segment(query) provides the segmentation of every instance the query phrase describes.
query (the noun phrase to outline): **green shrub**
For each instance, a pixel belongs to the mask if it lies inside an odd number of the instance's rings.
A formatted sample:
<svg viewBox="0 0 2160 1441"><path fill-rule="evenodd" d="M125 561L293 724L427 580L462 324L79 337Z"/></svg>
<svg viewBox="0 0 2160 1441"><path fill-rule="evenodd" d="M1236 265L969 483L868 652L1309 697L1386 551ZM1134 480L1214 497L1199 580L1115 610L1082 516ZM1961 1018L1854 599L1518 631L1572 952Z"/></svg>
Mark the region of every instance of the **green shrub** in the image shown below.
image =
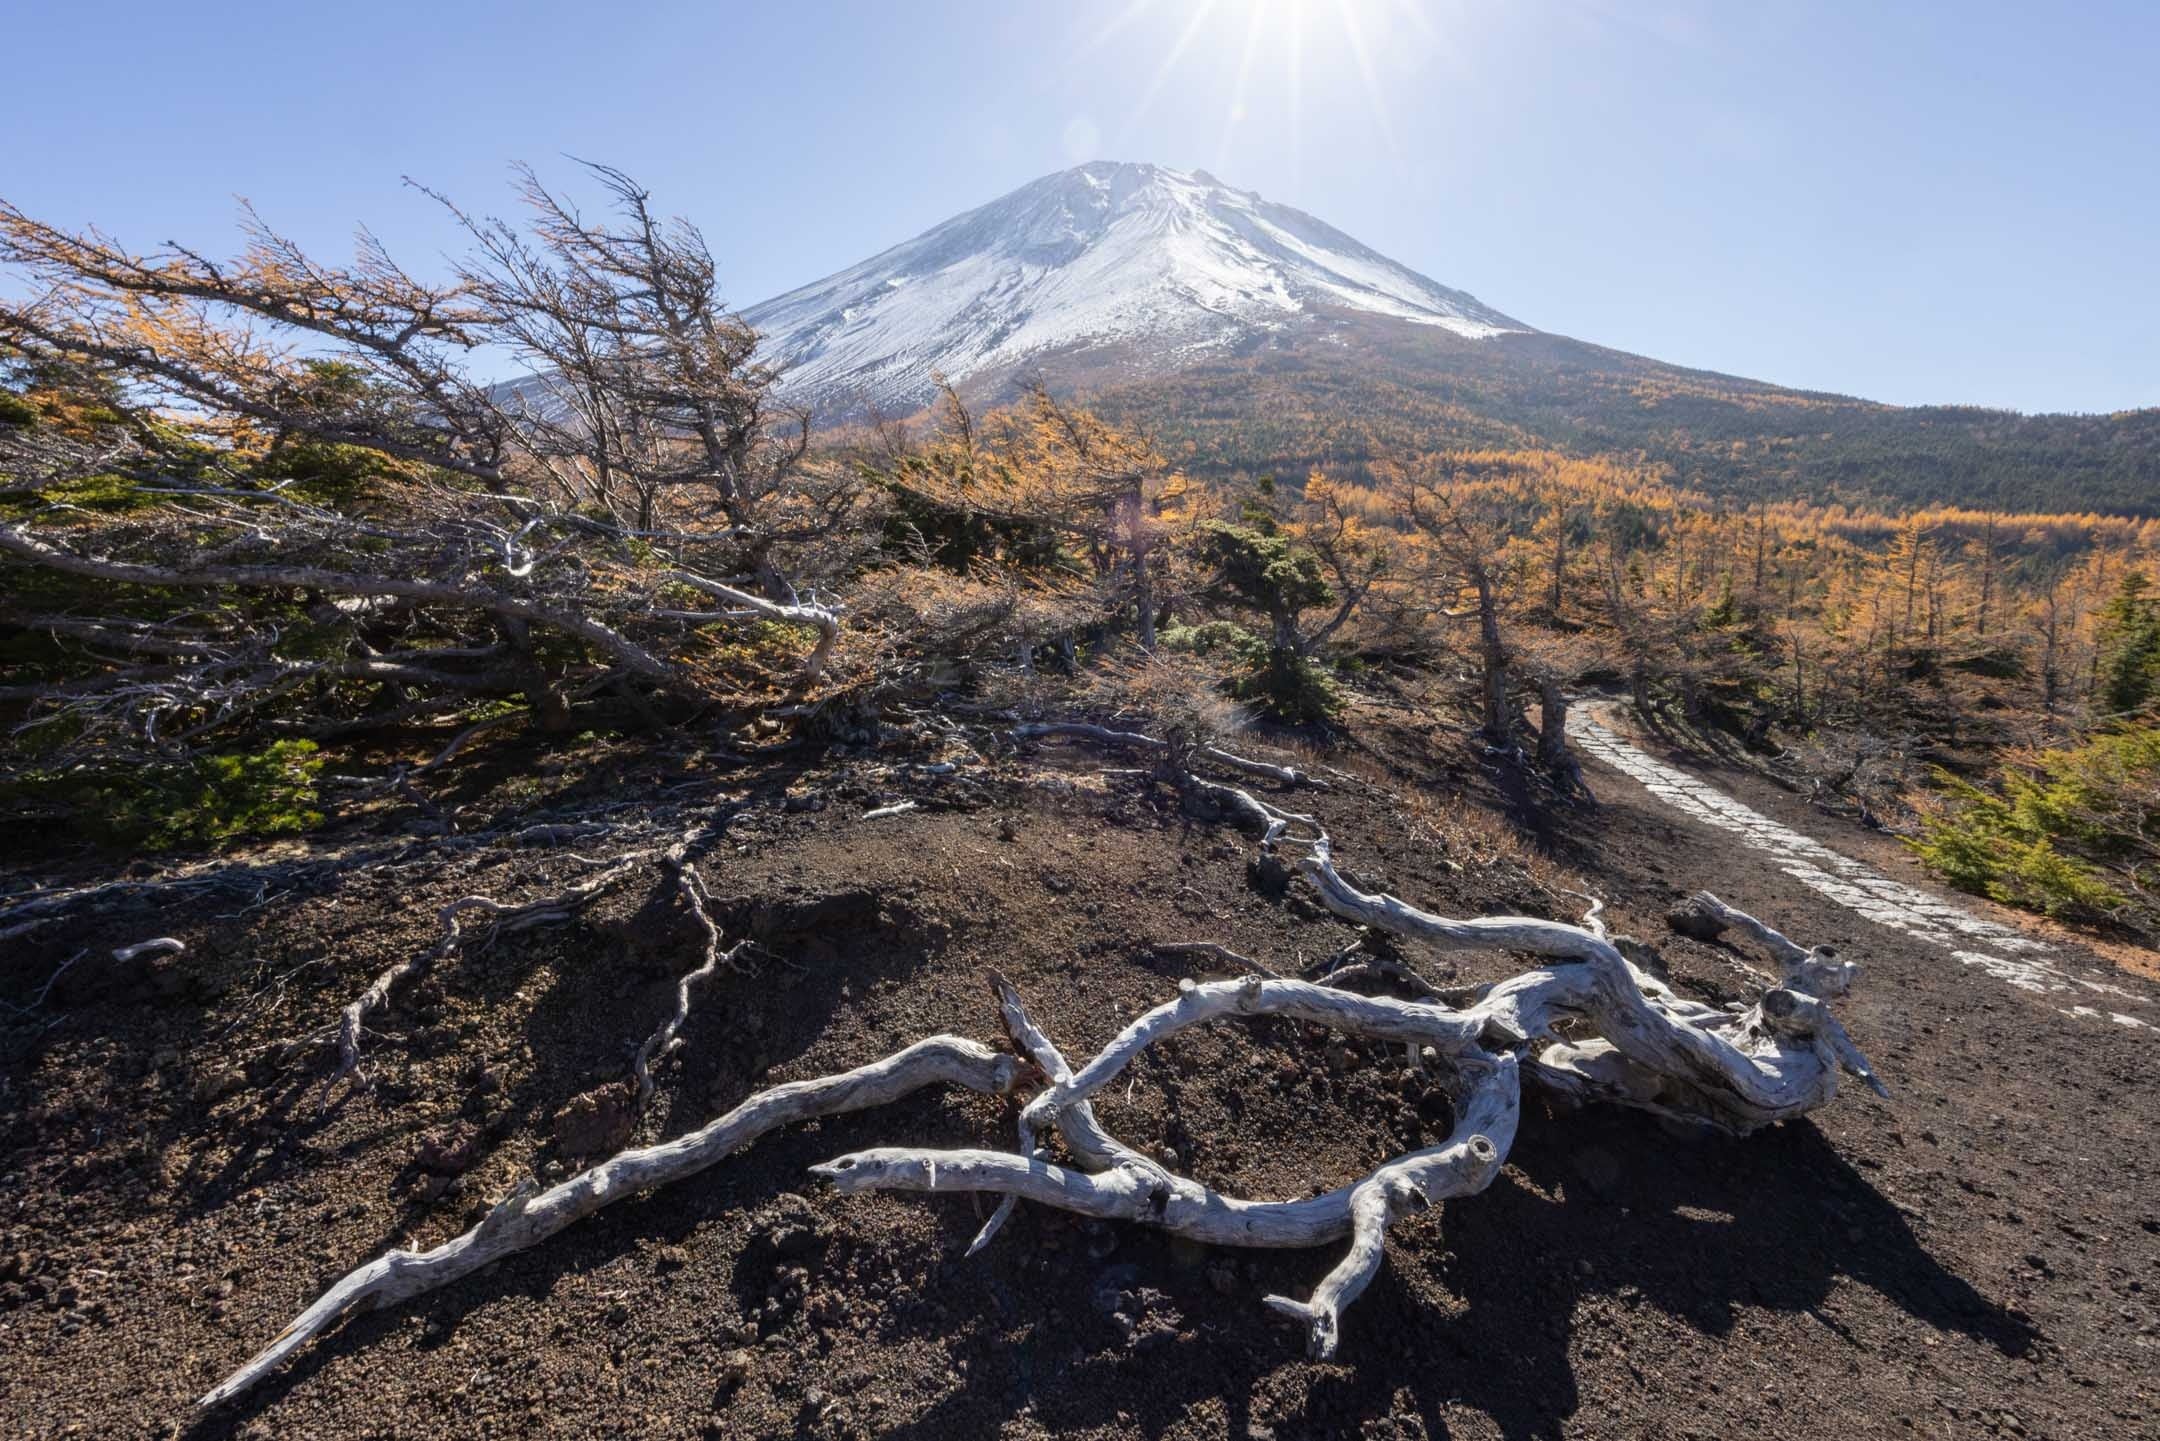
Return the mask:
<svg viewBox="0 0 2160 1441"><path fill-rule="evenodd" d="M1291 650L1264 648L1259 659L1231 677L1231 694L1273 717L1295 723L1318 723L1327 721L1342 709L1342 698L1331 676L1321 667Z"/></svg>
<svg viewBox="0 0 2160 1441"><path fill-rule="evenodd" d="M2097 651L2095 673L2099 703L2108 716L2131 717L2160 699L2160 598L2151 593L2151 583L2142 572L2132 570L2123 577L2116 594L2101 611L2095 641Z"/></svg>
<svg viewBox="0 0 2160 1441"><path fill-rule="evenodd" d="M60 482L39 491L40 498L49 504L63 504L90 510L113 513L130 511L157 504L157 498L149 494L132 478L118 474L100 473Z"/></svg>
<svg viewBox="0 0 2160 1441"><path fill-rule="evenodd" d="M77 800L101 822L110 839L157 849L218 845L240 838L301 833L321 823L317 787L323 762L313 741L278 740L257 753L203 756L190 763L106 778Z"/></svg>
<svg viewBox="0 0 2160 1441"><path fill-rule="evenodd" d="M1198 655L1225 654L1248 666L1263 662L1268 647L1266 642L1246 628L1228 620L1215 620L1196 625L1172 625L1158 635L1158 644L1164 649Z"/></svg>
<svg viewBox="0 0 2160 1441"><path fill-rule="evenodd" d="M1327 670L1289 649L1276 651L1267 640L1232 621L1218 620L1195 625L1167 627L1158 638L1159 645L1166 650L1227 657L1233 664L1225 687L1233 697L1275 718L1298 723L1326 721L1341 710L1342 700Z"/></svg>
<svg viewBox="0 0 2160 1441"><path fill-rule="evenodd" d="M2054 916L2087 922L2105 920L2147 931L2160 927L2160 912L2130 898L2150 894L2160 875L2160 853L2152 839L2160 833L2160 727L2147 726L2099 735L2079 747L2042 751L2005 767L1990 787L1978 786L1937 772L1945 800L1911 846L1934 872L1960 888Z"/></svg>
<svg viewBox="0 0 2160 1441"><path fill-rule="evenodd" d="M300 439L282 442L256 465L254 475L261 482L284 482L297 497L346 511L355 510L417 480L426 470L417 463L398 460L366 447Z"/></svg>

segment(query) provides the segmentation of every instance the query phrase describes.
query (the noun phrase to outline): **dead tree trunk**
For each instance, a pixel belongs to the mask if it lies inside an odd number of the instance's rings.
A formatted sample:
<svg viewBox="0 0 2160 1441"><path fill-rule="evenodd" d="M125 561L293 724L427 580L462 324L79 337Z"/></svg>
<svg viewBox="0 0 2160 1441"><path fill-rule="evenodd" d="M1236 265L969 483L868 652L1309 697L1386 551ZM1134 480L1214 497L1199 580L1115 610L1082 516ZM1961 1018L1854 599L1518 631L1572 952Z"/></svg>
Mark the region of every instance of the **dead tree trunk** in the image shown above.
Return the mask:
<svg viewBox="0 0 2160 1441"><path fill-rule="evenodd" d="M1480 562L1471 568L1477 600L1481 663L1482 731L1493 743L1506 746L1512 739L1514 715L1510 699L1511 682L1508 653L1499 623L1497 596L1488 571Z"/></svg>
<svg viewBox="0 0 2160 1441"><path fill-rule="evenodd" d="M1539 678L1540 713L1537 758L1540 765L1555 778L1570 782L1580 779L1580 766L1567 742L1566 725L1569 703L1565 690L1557 676L1546 675Z"/></svg>

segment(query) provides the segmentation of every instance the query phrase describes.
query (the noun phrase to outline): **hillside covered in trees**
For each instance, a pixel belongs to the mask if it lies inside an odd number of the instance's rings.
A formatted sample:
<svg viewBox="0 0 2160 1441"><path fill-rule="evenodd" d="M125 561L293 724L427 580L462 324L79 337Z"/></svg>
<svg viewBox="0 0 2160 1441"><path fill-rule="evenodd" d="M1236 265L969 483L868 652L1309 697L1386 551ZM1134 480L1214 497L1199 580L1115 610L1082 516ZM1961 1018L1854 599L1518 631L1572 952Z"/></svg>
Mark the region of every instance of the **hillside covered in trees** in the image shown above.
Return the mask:
<svg viewBox="0 0 2160 1441"><path fill-rule="evenodd" d="M1554 448L1573 455L1618 455L1658 465L1684 487L1726 501L1809 500L1828 503L2160 514L2160 409L2091 416L2018 414L1954 406L1897 407L1686 369L1557 336L1516 334L1475 341L1379 318L1341 316L1330 331L1259 340L1239 354L1202 358L1167 376L1127 384L1098 369L1071 378L1106 416L1147 430L1174 461L1201 474L1238 469L1352 474L1389 455L1446 448Z"/></svg>

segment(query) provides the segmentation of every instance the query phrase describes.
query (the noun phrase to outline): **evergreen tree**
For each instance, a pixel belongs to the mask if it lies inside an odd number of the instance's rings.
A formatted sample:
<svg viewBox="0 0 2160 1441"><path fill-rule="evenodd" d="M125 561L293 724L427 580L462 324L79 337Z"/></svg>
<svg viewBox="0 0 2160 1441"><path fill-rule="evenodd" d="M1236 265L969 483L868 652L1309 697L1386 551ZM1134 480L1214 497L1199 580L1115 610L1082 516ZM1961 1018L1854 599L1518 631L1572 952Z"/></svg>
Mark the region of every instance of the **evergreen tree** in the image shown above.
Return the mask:
<svg viewBox="0 0 2160 1441"><path fill-rule="evenodd" d="M2132 570L2124 575L2114 596L2102 610L2095 639L2098 657L2095 694L2099 711L2108 716L2134 716L2160 697L2160 598L2150 594L2151 583L2142 571Z"/></svg>

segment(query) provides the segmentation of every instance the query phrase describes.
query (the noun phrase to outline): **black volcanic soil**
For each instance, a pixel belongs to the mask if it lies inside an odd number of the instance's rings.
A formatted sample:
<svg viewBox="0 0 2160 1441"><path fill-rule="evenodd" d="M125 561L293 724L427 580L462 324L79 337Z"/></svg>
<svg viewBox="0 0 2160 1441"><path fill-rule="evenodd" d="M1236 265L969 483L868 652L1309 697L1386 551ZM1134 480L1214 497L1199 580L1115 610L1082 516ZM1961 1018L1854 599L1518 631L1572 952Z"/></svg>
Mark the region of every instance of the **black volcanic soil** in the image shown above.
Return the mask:
<svg viewBox="0 0 2160 1441"><path fill-rule="evenodd" d="M702 1176L607 1210L543 1246L416 1303L351 1319L243 1401L198 1419L188 1405L347 1269L393 1243L436 1244L532 1169L561 1163L554 1120L573 1099L617 1082L697 953L696 933L656 873L642 874L571 923L506 937L402 990L368 1040L373 1090L321 1109L322 1052L280 1044L323 1026L376 970L431 943L434 907L466 892L524 899L588 870L566 845L352 869L331 886L135 906L41 928L0 953L0 999L24 1006L62 960L89 948L35 1011L0 1010L0 1425L6 1436L867 1436L1342 1437L2160 1435L2160 1210L2152 1033L2079 1021L1829 905L1764 859L1665 811L1621 776L1592 772L1602 805L1542 817L1557 872L1606 896L1614 929L1658 939L1684 989L1726 997L1737 980L1719 950L1662 934L1663 908L1703 884L1798 936L1866 958L1867 984L1839 1009L1897 1098L1848 1093L1812 1119L1737 1141L1682 1135L1626 1112L1529 1109L1503 1177L1487 1192L1395 1228L1381 1277L1348 1314L1340 1360L1316 1365L1259 1298L1310 1289L1336 1252L1219 1253L1025 1206L985 1256L962 1259L981 1214L966 1198L836 1197L805 1175L810 1163L874 1143L1011 1145L1011 1102L946 1091L772 1136ZM1248 887L1242 838L1190 820L1136 779L1101 779L1090 753L1043 751L976 781L899 783L859 760L799 775L777 768L619 774L614 797L734 818L703 864L730 933L760 937L761 957L703 990L641 1138L684 1132L760 1086L857 1065L935 1030L997 1038L984 973L1004 969L1070 1055L1087 1054L1191 971L1149 941L1211 938L1290 970L1350 940L1340 921ZM1287 1196L1338 1183L1446 1129L1446 1109L1398 1059L1273 1024L1177 1039L1101 1106L1114 1131L1239 1194ZM1438 909L1574 911L1449 813L1448 794L1493 803L1491 777L1439 741L1369 731L1397 786L1441 805L1423 820L1360 786L1309 797L1356 876ZM109 948L161 933L189 943L178 959L114 968ZM477 1155L453 1185L418 1164L431 1139ZM922 809L866 822L862 811L905 790ZM1459 960L1466 979L1515 968L1491 955ZM787 786L825 798L823 810L787 810Z"/></svg>

